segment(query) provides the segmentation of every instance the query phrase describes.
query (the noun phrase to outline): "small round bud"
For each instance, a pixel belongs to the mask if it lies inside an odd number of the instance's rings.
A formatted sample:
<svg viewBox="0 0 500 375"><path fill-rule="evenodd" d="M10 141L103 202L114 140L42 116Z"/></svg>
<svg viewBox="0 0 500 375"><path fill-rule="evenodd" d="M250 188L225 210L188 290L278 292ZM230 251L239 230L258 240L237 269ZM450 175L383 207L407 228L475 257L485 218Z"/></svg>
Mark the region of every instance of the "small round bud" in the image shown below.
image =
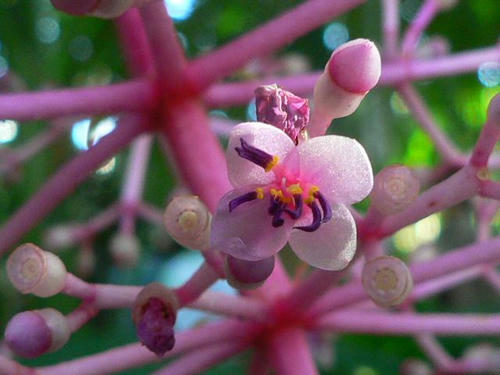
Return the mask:
<svg viewBox="0 0 500 375"><path fill-rule="evenodd" d="M440 4L441 9L445 10L449 9L453 7L457 4L458 0L438 0L439 6Z"/></svg>
<svg viewBox="0 0 500 375"><path fill-rule="evenodd" d="M20 246L11 254L7 262L7 272L10 280L14 287L24 294L31 293L40 297L47 297L52 296L58 293L64 288L67 271L61 259L52 253L44 251L35 245L29 243Z"/></svg>
<svg viewBox="0 0 500 375"><path fill-rule="evenodd" d="M64 225L59 225L49 229L46 234L44 239L44 243L47 248L57 250L61 250L69 247L75 244L75 238L73 230L69 227Z"/></svg>
<svg viewBox="0 0 500 375"><path fill-rule="evenodd" d="M49 308L41 310L27 311L18 314L11 319L7 326L5 333L6 343L13 352L22 357L33 358L48 352L55 351L62 347L68 340L70 336L70 330L65 316L55 309Z"/></svg>
<svg viewBox="0 0 500 375"><path fill-rule="evenodd" d="M381 58L378 50L374 43L365 39L356 39L342 45L334 51L325 67L325 70L316 83L313 96L314 107L312 115L313 119L309 131L314 136L324 133L331 120L347 116L351 114L357 109L365 95L377 84L381 73ZM314 117L319 117L329 121L315 121Z"/></svg>
<svg viewBox="0 0 500 375"><path fill-rule="evenodd" d="M235 288L240 289L251 289L256 288L263 284L266 279L270 276L274 268L275 260L274 256L258 261L248 261L239 259L229 255L227 255L225 262L225 271L228 283Z"/></svg>
<svg viewBox="0 0 500 375"><path fill-rule="evenodd" d="M470 347L465 351L464 356L465 361L477 362L476 361L483 364L483 368L494 371L500 369L500 349L496 348L488 343L480 343Z"/></svg>
<svg viewBox="0 0 500 375"><path fill-rule="evenodd" d="M164 214L164 223L167 231L176 242L188 248L202 250L208 249L210 245L210 228L211 216L207 208L197 196L189 195L181 195L173 198L168 205Z"/></svg>
<svg viewBox="0 0 500 375"><path fill-rule="evenodd" d="M374 187L371 194L372 204L379 212L385 215L394 214L403 210L409 206L414 201L418 195L420 187L419 181L410 169L401 165L394 165L385 168L375 176L374 183Z"/></svg>
<svg viewBox="0 0 500 375"><path fill-rule="evenodd" d="M400 371L402 375L432 375L433 371L428 364L420 360L411 358L403 362L401 366L401 371Z"/></svg>
<svg viewBox="0 0 500 375"><path fill-rule="evenodd" d="M160 357L164 355L166 351L171 350L175 343L174 331L173 329L176 319L176 314L178 306L178 302L174 293L169 289L159 283L151 283L144 287L137 297L134 303L132 317L137 330L137 334L141 342L150 350Z"/></svg>
<svg viewBox="0 0 500 375"><path fill-rule="evenodd" d="M136 265L139 259L140 253L140 244L138 240L134 235L125 233L118 233L113 237L111 241L110 248L111 256L118 266L127 268L132 267Z"/></svg>
<svg viewBox="0 0 500 375"><path fill-rule="evenodd" d="M413 282L411 274L405 263L396 257L388 256L380 256L366 263L362 272L362 283L365 290L375 303L383 307L394 306L402 303L412 290Z"/></svg>

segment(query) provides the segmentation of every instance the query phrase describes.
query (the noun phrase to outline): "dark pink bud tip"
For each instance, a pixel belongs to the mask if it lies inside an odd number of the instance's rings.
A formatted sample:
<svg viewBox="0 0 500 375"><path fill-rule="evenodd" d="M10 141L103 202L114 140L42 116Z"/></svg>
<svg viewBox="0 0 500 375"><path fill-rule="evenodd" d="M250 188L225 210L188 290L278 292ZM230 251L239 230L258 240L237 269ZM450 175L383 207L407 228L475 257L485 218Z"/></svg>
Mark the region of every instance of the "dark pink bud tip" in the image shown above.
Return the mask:
<svg viewBox="0 0 500 375"><path fill-rule="evenodd" d="M336 84L345 90L354 93L363 94L372 89L378 82L381 72L381 60L379 52L374 43L365 39L357 39L340 46L332 55L327 68L330 76Z"/></svg>
<svg viewBox="0 0 500 375"><path fill-rule="evenodd" d="M140 320L137 325L137 333L140 340L146 347L160 357L173 348L175 343L175 339L173 326L175 322L175 317L166 308L163 302L158 298L151 298L144 308L144 312Z"/></svg>
<svg viewBox="0 0 500 375"><path fill-rule="evenodd" d="M84 15L89 13L93 11L98 7L101 0L51 0L54 7L59 10L70 14L77 15Z"/></svg>
<svg viewBox="0 0 500 375"><path fill-rule="evenodd" d="M12 351L18 355L23 357L32 358L37 357L49 351L52 343L52 336L50 330L42 316L32 311L25 311L13 317L8 324L5 333L5 339L7 344Z"/></svg>
<svg viewBox="0 0 500 375"><path fill-rule="evenodd" d="M245 285L249 287L264 282L271 274L274 268L274 263L275 261L274 256L258 261L248 261L239 259L228 255L226 259L226 270L229 280L234 287L245 287Z"/></svg>

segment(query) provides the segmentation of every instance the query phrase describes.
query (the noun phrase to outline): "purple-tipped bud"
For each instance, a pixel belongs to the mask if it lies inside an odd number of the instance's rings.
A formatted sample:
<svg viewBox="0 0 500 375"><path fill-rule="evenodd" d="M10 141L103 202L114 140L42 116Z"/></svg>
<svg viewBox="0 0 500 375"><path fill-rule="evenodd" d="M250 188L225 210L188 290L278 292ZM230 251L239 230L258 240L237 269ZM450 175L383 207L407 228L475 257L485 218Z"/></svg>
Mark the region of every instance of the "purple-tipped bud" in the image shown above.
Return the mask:
<svg viewBox="0 0 500 375"><path fill-rule="evenodd" d="M274 268L275 261L274 256L258 261L248 261L239 259L228 255L225 262L225 270L227 279L230 285L238 289L251 289L259 287L271 274Z"/></svg>
<svg viewBox="0 0 500 375"><path fill-rule="evenodd" d="M371 194L372 204L378 211L384 215L390 215L401 211L408 207L417 197L419 192L420 186L419 180L408 167L400 165L394 165L385 168L375 176L374 187Z"/></svg>
<svg viewBox="0 0 500 375"><path fill-rule="evenodd" d="M175 343L174 329L173 329L176 319L176 314L178 302L174 293L160 283L153 283L147 285L138 295L134 304L133 313L133 319L136 326L137 334L141 342L150 350L160 357L173 348Z"/></svg>
<svg viewBox="0 0 500 375"><path fill-rule="evenodd" d="M70 331L65 317L61 313L53 309L49 308L47 309L22 312L13 317L8 324L5 333L6 343L13 352L22 357L33 358L48 352L57 350L67 342L70 336Z"/></svg>
<svg viewBox="0 0 500 375"><path fill-rule="evenodd" d="M303 131L309 122L309 116L310 112L308 100L297 96L288 91L284 90L276 84L272 84L259 87L255 90L257 121L267 123L273 125L281 129L293 139L295 143L298 143L299 134Z"/></svg>
<svg viewBox="0 0 500 375"><path fill-rule="evenodd" d="M333 119L344 117L353 113L358 107L364 97L378 82L381 72L381 60L379 52L374 43L365 39L356 39L342 45L334 51L325 67L325 70L316 83L313 97L314 105L309 132L311 136L317 136L325 133L330 123Z"/></svg>

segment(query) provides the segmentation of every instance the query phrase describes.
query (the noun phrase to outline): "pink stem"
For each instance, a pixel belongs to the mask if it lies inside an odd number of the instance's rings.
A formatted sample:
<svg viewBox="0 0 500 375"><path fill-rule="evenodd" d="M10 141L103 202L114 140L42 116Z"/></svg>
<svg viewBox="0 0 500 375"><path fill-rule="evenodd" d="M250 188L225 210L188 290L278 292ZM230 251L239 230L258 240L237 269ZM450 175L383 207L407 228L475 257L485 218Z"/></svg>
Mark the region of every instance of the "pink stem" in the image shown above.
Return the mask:
<svg viewBox="0 0 500 375"><path fill-rule="evenodd" d="M90 304L83 303L80 307L70 313L66 317L67 321L71 332L75 332L79 329L95 316L96 316L99 310L94 306Z"/></svg>
<svg viewBox="0 0 500 375"><path fill-rule="evenodd" d="M105 137L96 145L84 153L79 155L65 165L22 207L7 221L0 230L0 237L2 241L0 248L0 254L6 251L51 211L96 169L104 162L126 145L139 134L147 129L143 123L136 117L132 117L126 122L122 122L116 131Z"/></svg>
<svg viewBox="0 0 500 375"><path fill-rule="evenodd" d="M488 160L494 150L496 144L500 138L500 124L495 122L495 118L490 118L485 124L481 132L478 140L475 146L470 159L469 163L473 166L480 168L486 167L488 163Z"/></svg>
<svg viewBox="0 0 500 375"><path fill-rule="evenodd" d="M201 310L207 311L218 314L249 319L256 321L261 321L266 318L267 305L256 299L242 296L234 296L223 293L207 290L194 301L189 304L188 307Z"/></svg>
<svg viewBox="0 0 500 375"><path fill-rule="evenodd" d="M402 42L402 55L411 55L414 51L421 36L423 32L427 27L438 12L441 9L437 0L426 0L422 6L419 10L417 14L413 19L410 25L407 30Z"/></svg>
<svg viewBox="0 0 500 375"><path fill-rule="evenodd" d="M106 86L56 90L0 95L0 118L5 118L23 121L54 118L62 116L77 115L94 115L106 113L115 113L123 111L142 111L151 110L155 105L156 99L152 85L147 80L135 80Z"/></svg>
<svg viewBox="0 0 500 375"><path fill-rule="evenodd" d="M478 192L479 186L476 168L466 166L447 179L433 186L422 194L406 209L400 213L386 217L383 221L378 229L378 236L383 237L393 234L394 232L431 214L446 209L472 197Z"/></svg>
<svg viewBox="0 0 500 375"><path fill-rule="evenodd" d="M152 135L142 135L136 140L132 146L126 171L125 181L123 187L121 198L122 209L124 208L120 224L120 229L123 233L132 234L134 230L135 222L136 208L142 197L145 177L152 139Z"/></svg>
<svg viewBox="0 0 500 375"><path fill-rule="evenodd" d="M163 369L160 370L153 373L153 375L190 375L201 374L205 370L245 349L247 345L243 343L235 342L225 342L225 343L202 348L193 351L172 362Z"/></svg>
<svg viewBox="0 0 500 375"><path fill-rule="evenodd" d="M422 349L427 355L436 365L440 369L446 369L450 367L454 362L454 358L449 355L444 349L433 335L426 333L418 334L415 338L417 342Z"/></svg>
<svg viewBox="0 0 500 375"><path fill-rule="evenodd" d="M464 165L465 163L464 157L457 151L455 147L435 122L433 119L431 114L420 96L411 84L403 84L398 87L398 91L410 110L416 118L421 126L425 130L435 143L436 147L444 159L446 163L453 165L460 166Z"/></svg>
<svg viewBox="0 0 500 375"><path fill-rule="evenodd" d="M399 0L382 0L383 10L383 27L384 47L385 57L391 59L395 57L397 53L399 32L400 25L399 18Z"/></svg>
<svg viewBox="0 0 500 375"><path fill-rule="evenodd" d="M500 182L496 181L485 180L481 180L479 192L482 197L490 198L498 200L500 200Z"/></svg>
<svg viewBox="0 0 500 375"><path fill-rule="evenodd" d="M97 233L102 231L113 224L119 216L120 212L119 207L115 204L100 213L96 216L90 219L87 223L81 224L77 224L69 228L70 231L72 229L74 238L78 241L83 241L93 237Z"/></svg>
<svg viewBox="0 0 500 375"><path fill-rule="evenodd" d="M228 75L243 66L253 58L266 55L289 43L317 27L361 4L365 0L338 0L334 2L327 0L310 0L302 4L226 45L195 60L188 68L188 75L201 91L212 83Z"/></svg>
<svg viewBox="0 0 500 375"><path fill-rule="evenodd" d="M203 263L201 266L187 282L175 291L179 300L180 305L183 306L195 300L206 290L214 283L218 280L218 275L216 271L209 265L207 263Z"/></svg>
<svg viewBox="0 0 500 375"><path fill-rule="evenodd" d="M272 365L278 375L314 375L318 373L303 331L297 328L291 328L276 332L268 341L270 360Z"/></svg>
<svg viewBox="0 0 500 375"><path fill-rule="evenodd" d="M500 57L500 47L492 47L479 49L427 60L402 60L383 63L381 76L378 86L386 86L397 85L409 81L416 81L436 77L454 75L476 70L483 61L497 61ZM204 99L208 106L215 108L227 107L249 103L253 97L255 88L265 84L276 83L288 90L302 96L310 95L319 76L323 72L315 72L289 77L281 77L277 76L251 81L216 84L210 87L204 94Z"/></svg>
<svg viewBox="0 0 500 375"><path fill-rule="evenodd" d="M496 271L496 267L488 267L488 268L484 273L484 277L497 292L500 293L500 274L499 276L497 269Z"/></svg>
<svg viewBox="0 0 500 375"><path fill-rule="evenodd" d="M144 219L152 223L159 225L163 225L163 212L159 209L153 206L143 202L140 202L137 206L137 214L143 218Z"/></svg>
<svg viewBox="0 0 500 375"><path fill-rule="evenodd" d="M87 375L108 374L123 371L149 363L159 361L158 357L139 343L127 345L119 348L109 350L96 354L50 366L42 367L38 368L36 375L65 375L70 374ZM227 321L207 324L202 327L180 333L176 335L176 344L173 350L167 353L162 359L170 358L192 349L200 347L230 340L242 340L251 337L259 332L253 325L232 320Z"/></svg>
<svg viewBox="0 0 500 375"><path fill-rule="evenodd" d="M401 335L416 334L424 332L431 332L438 335L454 336L457 335L478 335L495 336L500 334L500 314L481 315L443 314L425 314L425 315L410 313L364 312L349 310L347 311L341 311L329 314L319 320L314 328L333 330L337 332L366 333L380 335Z"/></svg>
<svg viewBox="0 0 500 375"><path fill-rule="evenodd" d="M434 260L413 265L410 268L414 281L418 283L481 264L497 263L500 262L500 237L491 240L467 246L441 256ZM355 303L360 302L368 297L360 282L352 282L344 286L332 290L321 297L313 307L309 310L309 315L314 316Z"/></svg>
<svg viewBox="0 0 500 375"><path fill-rule="evenodd" d="M37 375L32 369L24 366L4 356L0 355L0 374L4 374L8 375L12 374L17 375Z"/></svg>

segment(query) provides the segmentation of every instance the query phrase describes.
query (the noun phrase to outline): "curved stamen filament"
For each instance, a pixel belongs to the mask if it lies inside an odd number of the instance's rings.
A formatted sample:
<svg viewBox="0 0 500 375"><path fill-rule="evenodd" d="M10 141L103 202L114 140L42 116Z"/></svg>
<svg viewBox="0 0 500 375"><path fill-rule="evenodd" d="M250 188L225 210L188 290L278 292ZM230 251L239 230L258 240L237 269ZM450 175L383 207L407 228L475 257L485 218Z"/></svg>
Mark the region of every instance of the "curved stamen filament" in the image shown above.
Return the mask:
<svg viewBox="0 0 500 375"><path fill-rule="evenodd" d="M256 191L252 191L237 197L233 199L229 202L229 212L232 212L235 208L244 203L247 202L254 200L258 198L258 192Z"/></svg>
<svg viewBox="0 0 500 375"><path fill-rule="evenodd" d="M321 211L316 201L311 202L313 203L308 204L308 205L311 209L313 216L313 220L311 224L307 226L303 226L295 227L293 228L308 232L312 232L317 230L320 227L321 223L321 215L322 217Z"/></svg>
<svg viewBox="0 0 500 375"><path fill-rule="evenodd" d="M318 200L321 206L321 208L323 212L323 217L321 221L323 223L325 223L329 221L332 217L332 212L331 207L329 203L326 199L320 192L321 191L318 191L314 193L314 195Z"/></svg>
<svg viewBox="0 0 500 375"><path fill-rule="evenodd" d="M240 138L241 147L235 147L235 151L237 152L239 156L245 159L250 161L255 164L260 166L265 169L266 172L268 172L275 166L279 163L279 157L275 155L272 155L251 145L242 138Z"/></svg>
<svg viewBox="0 0 500 375"><path fill-rule="evenodd" d="M295 209L291 210L287 208L285 210L289 215L292 219L297 219L302 215L303 205L303 200L301 195L300 194L296 194L295 196L294 194Z"/></svg>

